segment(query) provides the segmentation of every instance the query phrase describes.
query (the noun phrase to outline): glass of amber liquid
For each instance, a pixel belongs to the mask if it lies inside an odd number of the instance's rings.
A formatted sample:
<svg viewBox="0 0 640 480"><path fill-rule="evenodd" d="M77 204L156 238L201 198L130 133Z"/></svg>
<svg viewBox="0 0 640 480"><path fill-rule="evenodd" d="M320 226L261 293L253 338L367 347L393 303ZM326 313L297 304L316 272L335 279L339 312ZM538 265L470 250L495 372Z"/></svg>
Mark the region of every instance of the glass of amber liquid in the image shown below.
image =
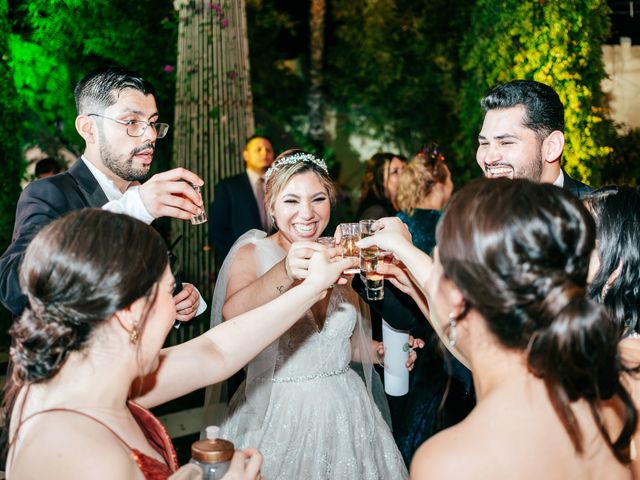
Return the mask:
<svg viewBox="0 0 640 480"><path fill-rule="evenodd" d="M341 236L341 252L343 257L359 257L359 250L356 244L360 237L360 228L359 223L343 223L339 225ZM359 273L360 269L356 267L345 270L343 273L351 275Z"/></svg>
<svg viewBox="0 0 640 480"><path fill-rule="evenodd" d="M377 246L373 246L366 248L361 248L359 253L360 261L360 272L364 280L367 300L382 300L384 297L383 276L377 272L378 256L379 250ZM360 238L365 238L374 234L372 227L376 220L362 220L359 222L360 234Z"/></svg>

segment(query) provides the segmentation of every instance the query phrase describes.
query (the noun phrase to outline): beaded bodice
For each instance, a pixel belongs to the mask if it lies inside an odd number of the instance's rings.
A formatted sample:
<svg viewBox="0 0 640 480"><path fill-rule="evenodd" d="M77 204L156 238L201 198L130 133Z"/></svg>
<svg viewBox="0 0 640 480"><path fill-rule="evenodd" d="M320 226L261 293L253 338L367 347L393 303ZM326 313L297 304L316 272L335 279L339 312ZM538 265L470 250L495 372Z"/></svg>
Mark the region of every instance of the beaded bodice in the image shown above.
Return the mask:
<svg viewBox="0 0 640 480"><path fill-rule="evenodd" d="M316 319L313 312L309 309L280 339L274 377L287 379L308 378L339 372L349 364L351 356L351 347L350 340L356 321L358 300L355 292L348 286L336 286L330 290L325 319ZM285 254L276 243L268 239L261 239L256 244L256 257L263 259L268 258L272 262L270 266L261 261L258 271L259 276L261 270L266 271L283 258ZM274 252L280 251L279 258ZM268 254L263 250L269 250Z"/></svg>

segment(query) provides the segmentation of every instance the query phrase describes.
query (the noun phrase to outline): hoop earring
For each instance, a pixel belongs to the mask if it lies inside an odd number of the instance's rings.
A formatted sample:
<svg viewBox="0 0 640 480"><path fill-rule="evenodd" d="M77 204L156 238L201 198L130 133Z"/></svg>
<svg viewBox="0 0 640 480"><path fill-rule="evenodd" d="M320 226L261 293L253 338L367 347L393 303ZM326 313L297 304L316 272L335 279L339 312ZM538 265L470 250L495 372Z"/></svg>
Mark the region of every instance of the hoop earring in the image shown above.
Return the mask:
<svg viewBox="0 0 640 480"><path fill-rule="evenodd" d="M454 347L456 343L457 338L456 327L456 318L455 314L452 312L448 315L449 321L449 343L451 347Z"/></svg>

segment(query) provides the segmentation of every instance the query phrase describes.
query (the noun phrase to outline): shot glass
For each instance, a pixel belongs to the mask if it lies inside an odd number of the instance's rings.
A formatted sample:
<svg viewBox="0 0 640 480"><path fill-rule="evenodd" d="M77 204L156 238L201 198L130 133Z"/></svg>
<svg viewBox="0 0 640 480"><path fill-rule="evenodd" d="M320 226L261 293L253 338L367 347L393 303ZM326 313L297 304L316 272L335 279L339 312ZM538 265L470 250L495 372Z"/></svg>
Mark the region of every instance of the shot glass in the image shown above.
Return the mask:
<svg viewBox="0 0 640 480"><path fill-rule="evenodd" d="M330 248L334 248L335 246L335 238L332 236L326 236L322 237L320 237L315 241ZM332 288L335 286L333 285L332 285L328 288Z"/></svg>
<svg viewBox="0 0 640 480"><path fill-rule="evenodd" d="M358 257L359 255L358 247L355 245L360 238L360 229L358 223L343 223L339 225L341 236L341 252L343 257ZM356 267L345 270L345 274L351 275L359 273L360 269Z"/></svg>
<svg viewBox="0 0 640 480"><path fill-rule="evenodd" d="M384 297L384 276L377 272L378 256L379 250L377 246L374 246L360 249L360 266L361 274L363 278L365 286L367 300L382 300ZM372 227L376 220L361 220L359 223L360 233L360 237L363 238L373 235Z"/></svg>
<svg viewBox="0 0 640 480"><path fill-rule="evenodd" d="M335 238L332 236L325 236L323 237L319 237L316 241L316 242L327 246L331 248L335 248Z"/></svg>
<svg viewBox="0 0 640 480"><path fill-rule="evenodd" d="M192 225L197 225L201 224L206 223L208 219L207 216L206 211L203 204L201 213L193 215L191 218ZM202 200L201 187L191 184L192 187L200 197Z"/></svg>
<svg viewBox="0 0 640 480"><path fill-rule="evenodd" d="M362 274L366 276L367 273L376 272L378 260L378 246L371 246L373 247L362 248L359 250L360 264L360 270ZM375 223L375 220L362 220L359 222L360 234L360 238L365 238L373 235L372 225Z"/></svg>
<svg viewBox="0 0 640 480"><path fill-rule="evenodd" d="M384 299L384 275L377 273L366 273L364 279L367 300L377 301Z"/></svg>

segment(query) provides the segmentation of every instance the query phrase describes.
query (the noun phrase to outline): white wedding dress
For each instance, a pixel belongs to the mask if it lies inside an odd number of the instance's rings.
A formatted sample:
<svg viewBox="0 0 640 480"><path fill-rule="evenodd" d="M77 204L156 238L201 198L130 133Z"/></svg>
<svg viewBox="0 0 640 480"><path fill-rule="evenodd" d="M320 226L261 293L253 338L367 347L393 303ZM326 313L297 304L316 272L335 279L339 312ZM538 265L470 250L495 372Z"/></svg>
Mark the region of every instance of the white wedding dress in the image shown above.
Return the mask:
<svg viewBox="0 0 640 480"><path fill-rule="evenodd" d="M298 322L271 347L275 364L268 373L268 380L262 385L267 388L254 395L248 395L253 401L248 403L243 383L230 402L228 416L221 426L221 437L232 441L236 448L257 447L264 456L262 475L269 480L331 479L357 480L407 479L408 473L391 433L360 376L349 368L351 357L351 340L359 309L358 295L348 286L337 286L332 289L324 323L316 322L312 311L305 312ZM285 252L274 242L264 237L264 233L250 232L238 241L240 245L252 242L256 245L257 271L259 277L285 256ZM257 402L265 403L256 407Z"/></svg>

